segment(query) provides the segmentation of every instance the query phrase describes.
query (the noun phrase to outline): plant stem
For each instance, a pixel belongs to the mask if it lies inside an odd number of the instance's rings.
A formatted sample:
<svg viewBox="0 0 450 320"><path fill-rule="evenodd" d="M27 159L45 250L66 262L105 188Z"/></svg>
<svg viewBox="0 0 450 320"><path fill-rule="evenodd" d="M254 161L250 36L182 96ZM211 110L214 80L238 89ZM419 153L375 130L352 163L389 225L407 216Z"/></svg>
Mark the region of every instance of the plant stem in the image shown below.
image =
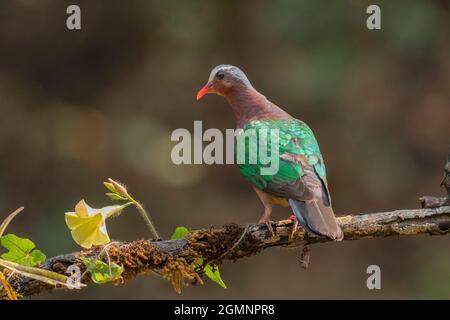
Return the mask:
<svg viewBox="0 0 450 320"><path fill-rule="evenodd" d="M0 225L0 237L2 236L9 223L14 219L16 215L20 213L24 208L25 207L21 207L17 209L6 218Z"/></svg>
<svg viewBox="0 0 450 320"><path fill-rule="evenodd" d="M105 185L107 188L115 194L130 201L130 202L125 205L133 204L136 208L144 220L155 240L161 240L161 239L148 213L144 208L142 204L136 201L128 192L125 186L118 182L110 178L109 178Z"/></svg>
<svg viewBox="0 0 450 320"><path fill-rule="evenodd" d="M133 199L133 202L138 211L139 212L146 223L147 226L155 239L155 240L159 240L161 239L158 232L157 231L153 224L149 214L147 212L141 204Z"/></svg>

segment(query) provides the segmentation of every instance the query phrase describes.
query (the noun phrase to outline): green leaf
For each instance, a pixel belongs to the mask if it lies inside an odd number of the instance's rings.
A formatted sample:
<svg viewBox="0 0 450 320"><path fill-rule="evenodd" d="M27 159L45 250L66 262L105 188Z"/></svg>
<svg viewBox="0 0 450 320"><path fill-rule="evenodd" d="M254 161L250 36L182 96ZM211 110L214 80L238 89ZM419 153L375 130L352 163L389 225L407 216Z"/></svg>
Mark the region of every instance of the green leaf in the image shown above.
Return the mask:
<svg viewBox="0 0 450 320"><path fill-rule="evenodd" d="M17 263L24 266L34 266L46 259L46 256L39 250L35 249L35 244L31 240L24 238L20 238L13 234L9 234L0 238L0 242L3 247L9 250L8 252L1 255L3 259Z"/></svg>
<svg viewBox="0 0 450 320"><path fill-rule="evenodd" d="M217 265L213 265L208 263L203 269L204 272L207 277L211 280L219 284L222 288L226 289L227 288L225 284L221 278L221 276ZM196 260L195 264L198 266L202 266L203 264L203 260L204 259L200 258Z"/></svg>
<svg viewBox="0 0 450 320"><path fill-rule="evenodd" d="M114 200L127 201L128 199L119 195L115 193L106 193L106 194L110 199Z"/></svg>
<svg viewBox="0 0 450 320"><path fill-rule="evenodd" d="M91 273L91 278L94 283L99 284L103 284L118 279L121 275L123 271L123 267L120 266L113 262L109 265L102 261L97 259L89 258L82 257L81 259L90 273Z"/></svg>
<svg viewBox="0 0 450 320"><path fill-rule="evenodd" d="M189 233L189 230L185 227L177 227L171 237L171 240L181 239L186 238L186 237Z"/></svg>
<svg viewBox="0 0 450 320"><path fill-rule="evenodd" d="M221 278L221 276L217 266L213 266L209 264L207 264L204 269L205 275L213 281L220 285L221 287L225 289L227 288L225 284Z"/></svg>

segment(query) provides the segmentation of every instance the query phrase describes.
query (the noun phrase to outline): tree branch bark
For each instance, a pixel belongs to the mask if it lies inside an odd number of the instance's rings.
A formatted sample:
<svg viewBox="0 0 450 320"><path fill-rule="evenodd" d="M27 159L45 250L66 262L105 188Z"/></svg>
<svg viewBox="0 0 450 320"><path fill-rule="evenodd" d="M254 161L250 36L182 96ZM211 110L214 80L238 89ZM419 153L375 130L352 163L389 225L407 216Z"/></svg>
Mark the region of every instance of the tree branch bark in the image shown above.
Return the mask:
<svg viewBox="0 0 450 320"><path fill-rule="evenodd" d="M95 257L107 262L106 252L110 260L124 267L120 283L141 274L156 272L171 281L176 291L181 291L182 285L201 283L201 268L192 268L193 263L201 256L205 262L213 262L219 264L227 260L235 260L256 254L264 249L278 246L295 247L330 241L329 239L307 235L300 229L291 238L292 226L291 220L282 220L273 225L275 236L271 235L266 226L251 224L244 226L229 224L221 228L212 228L192 231L187 239L155 241L147 240L139 240L128 243L120 242L109 244L106 250L99 247L74 253L57 256L47 260L39 267L64 274L69 266L74 264L80 267L81 271L86 269L80 261L80 256ZM410 209L387 212L339 216L338 221L345 235L344 240L356 240L394 236L419 235L423 234L436 235L442 235L450 232L450 206L436 208ZM9 280L10 284L20 296L29 296L58 288L18 275L12 275ZM87 272L80 280L84 283L90 282Z"/></svg>

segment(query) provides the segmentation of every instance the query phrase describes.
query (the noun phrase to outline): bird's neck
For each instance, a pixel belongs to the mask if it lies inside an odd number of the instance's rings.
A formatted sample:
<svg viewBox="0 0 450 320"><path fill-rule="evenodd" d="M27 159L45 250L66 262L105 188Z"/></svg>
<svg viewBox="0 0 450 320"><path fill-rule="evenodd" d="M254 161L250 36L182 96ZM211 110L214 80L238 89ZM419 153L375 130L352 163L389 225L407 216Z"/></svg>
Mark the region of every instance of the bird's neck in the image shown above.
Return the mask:
<svg viewBox="0 0 450 320"><path fill-rule="evenodd" d="M236 119L237 128L243 128L248 123L254 120L273 119L286 119L290 117L287 113L269 101L265 96L261 94L253 88L240 88L240 90L235 90L226 96L226 98L231 106Z"/></svg>

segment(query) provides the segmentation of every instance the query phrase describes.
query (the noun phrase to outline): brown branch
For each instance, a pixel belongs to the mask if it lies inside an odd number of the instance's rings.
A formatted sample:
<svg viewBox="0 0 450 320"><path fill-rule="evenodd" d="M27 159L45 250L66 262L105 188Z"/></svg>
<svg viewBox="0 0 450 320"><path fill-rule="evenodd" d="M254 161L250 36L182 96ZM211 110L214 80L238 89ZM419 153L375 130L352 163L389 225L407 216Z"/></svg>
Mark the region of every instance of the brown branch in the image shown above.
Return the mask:
<svg viewBox="0 0 450 320"><path fill-rule="evenodd" d="M143 273L161 272L164 277L171 281L176 290L180 291L183 285L201 283L201 272L192 268L193 263L200 257L207 261L219 264L226 260L235 260L256 254L266 248L278 246L294 247L329 241L329 239L308 236L300 228L291 239L292 220L284 220L274 224L275 235L273 237L265 225L254 225L240 226L236 224L230 224L220 228L212 228L192 231L187 239L155 241L139 240L128 243L124 242L119 242L109 245L107 250L110 260L124 266L123 279L119 283ZM446 234L450 232L450 206L437 208L402 210L388 212L341 216L337 218L345 235L344 240L357 240L392 236L425 234L436 235ZM98 247L93 249L57 256L46 260L40 267L60 273L65 273L69 265L76 264L84 271L84 267L79 260L80 256L97 257L107 261L105 254L98 256L102 249ZM35 280L14 274L10 279L10 283L16 292L23 296L29 296L52 290L56 288ZM81 280L84 284L89 282L88 273Z"/></svg>

